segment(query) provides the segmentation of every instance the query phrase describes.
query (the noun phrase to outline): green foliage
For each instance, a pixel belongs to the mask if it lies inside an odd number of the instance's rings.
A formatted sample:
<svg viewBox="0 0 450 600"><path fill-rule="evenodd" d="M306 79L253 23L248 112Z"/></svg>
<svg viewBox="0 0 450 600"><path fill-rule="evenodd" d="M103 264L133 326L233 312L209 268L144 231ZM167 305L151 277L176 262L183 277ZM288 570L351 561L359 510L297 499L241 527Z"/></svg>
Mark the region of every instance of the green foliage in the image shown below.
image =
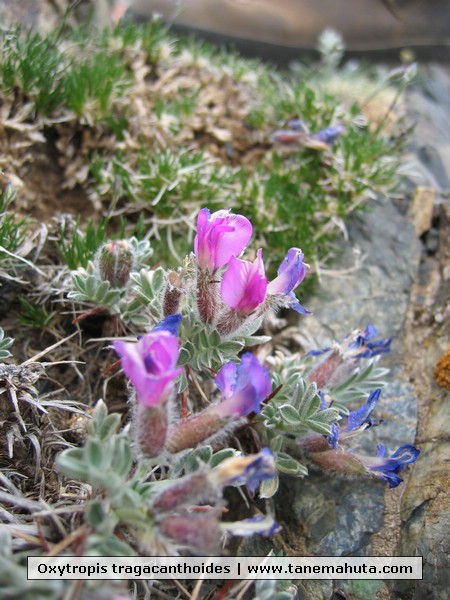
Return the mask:
<svg viewBox="0 0 450 600"><path fill-rule="evenodd" d="M206 445L187 451L180 456L170 470L169 475L171 479L177 478L183 474L189 474L195 472L203 465L207 465L212 468L216 467L225 460L239 455L238 451L232 448L224 448L215 452L214 452L212 446Z"/></svg>
<svg viewBox="0 0 450 600"><path fill-rule="evenodd" d="M104 118L108 113L116 98L124 95L125 91L130 85L130 76L126 72L124 63L119 56L113 54L106 48L97 51L83 62L76 61L66 73L64 79L65 102L70 109L74 111L77 116L81 116L86 109L95 110L95 114Z"/></svg>
<svg viewBox="0 0 450 600"><path fill-rule="evenodd" d="M15 253L25 241L29 225L28 219L21 219L16 216L11 209L11 205L16 195L16 190L13 185L8 184L0 195L0 264L3 262L8 263L11 259L10 253Z"/></svg>
<svg viewBox="0 0 450 600"><path fill-rule="evenodd" d="M14 341L14 339L9 337L4 337L4 331L0 326L0 360L3 360L11 356L11 354L8 349L9 348L13 345Z"/></svg>
<svg viewBox="0 0 450 600"><path fill-rule="evenodd" d="M96 152L85 156L95 188L104 201L123 202L132 210L135 203L151 217L155 251L159 260L168 264L188 251L191 243L188 222L195 210L205 205L212 209L229 206L251 218L258 236L257 243L270 251L269 273L272 277L289 247L301 247L308 261L320 263L329 259L338 230L336 222L361 207L378 191L391 191L396 186L398 162L394 157L403 138L394 132L388 136L378 127L369 127L361 115L361 106L357 101L347 107L334 89L327 88L326 79L337 79L340 72L350 83L359 76L371 79L362 70L339 67L342 41L325 37L322 42L322 61L319 67L296 66L284 74L257 62L240 59L237 55L191 38L176 40L157 19L142 26L127 22L112 32L105 31L94 37L84 30L72 32L63 45L57 35L21 34L18 30L4 35L0 60L0 90L8 94L19 92L34 103L37 112L46 115L69 109L79 118L88 117L89 124L102 123L118 141L123 141L129 122L129 95L133 89L131 55L140 48L157 78L156 66L163 67L182 57L191 56L192 66L200 63L211 69L220 68L231 74L249 95L250 101L243 118L247 127L262 130L266 142L273 131L285 127L290 118L300 117L312 133L341 122L347 129L335 146L324 151L302 146L287 151L275 145L257 165L235 168L223 157L221 166L212 163L197 143L188 149L177 141L177 135L197 106L199 89L166 94L162 87L152 99L154 115L170 114L174 124L168 126L173 139L150 148L147 140L139 141L139 151L121 148L110 154ZM90 253L68 248L61 250L69 267L86 266ZM412 76L403 73L400 78L400 90ZM385 75L382 85L391 85L395 78ZM308 289L311 280L306 280L304 289Z"/></svg>
<svg viewBox="0 0 450 600"><path fill-rule="evenodd" d="M164 24L161 19L154 15L153 19L143 23L137 24L129 20L120 23L113 32L113 36L121 41L124 48L131 47L137 44L143 48L148 63L155 66L159 63L164 46L174 46L176 42L169 32L167 25Z"/></svg>
<svg viewBox="0 0 450 600"><path fill-rule="evenodd" d="M187 320L183 324L183 330L182 334L185 341L180 351L180 365L188 364L196 370L200 371L205 368L216 370L224 363L235 358L244 346L244 339L224 340L215 328L210 327L197 321L190 324Z"/></svg>
<svg viewBox="0 0 450 600"><path fill-rule="evenodd" d="M134 555L135 553L129 545L115 536L114 532L117 525L122 523L141 528L151 527L152 520L145 509L151 485L142 483L139 478L129 477L133 463L130 443L126 433L116 433L120 423L120 416L115 413L109 414L104 403L100 400L95 408L89 430L89 435L83 448L70 448L60 454L57 461L57 468L68 477L89 483L99 493L87 502L85 516L87 522L97 535L89 537L88 553L95 551L104 556L125 555Z"/></svg>
<svg viewBox="0 0 450 600"><path fill-rule="evenodd" d="M296 596L297 592L296 587L287 581L273 580L257 580L255 583L255 587L253 600L293 600Z"/></svg>
<svg viewBox="0 0 450 600"><path fill-rule="evenodd" d="M22 94L33 102L37 113L48 115L63 103L64 98L63 73L63 58L55 35L43 36L38 33L23 33L18 30L12 32L4 32L1 46L0 69L0 86L2 91L10 94L20 90Z"/></svg>
<svg viewBox="0 0 450 600"><path fill-rule="evenodd" d="M276 367L272 375L272 386L277 392L264 407L260 415L255 416L254 425L261 439L261 443L270 447L274 454L277 471L294 477L304 477L308 471L304 464L297 459L295 449L298 439L313 433L327 435L331 434L331 425L339 419L339 413L334 407L322 409L317 387L314 383L308 384L302 376L302 366L297 355L286 358L278 357ZM262 483L260 493L261 497L272 497L278 489L278 476L276 478Z"/></svg>
<svg viewBox="0 0 450 600"><path fill-rule="evenodd" d="M161 293L164 280L164 272L160 268L153 271L142 268L153 254L153 250L147 240L140 241L133 237L126 240L133 258L134 267L137 272L131 272L128 279L122 285L115 287L109 280L102 278L98 263L101 259L101 255L97 251L93 261L89 261L86 268L82 268L72 272L72 277L74 289L67 294L69 299L82 303L89 303L106 310L113 315L119 315L123 322L144 326L153 315L156 322L161 319Z"/></svg>
<svg viewBox="0 0 450 600"><path fill-rule="evenodd" d="M351 580L348 584L348 589L352 596L356 600L376 600L377 594L381 588L381 580Z"/></svg>
<svg viewBox="0 0 450 600"><path fill-rule="evenodd" d="M18 318L21 324L27 326L39 329L44 329L50 325L56 314L56 312L49 313L44 305L42 305L32 302L26 296L20 296L19 299L21 306L21 311Z"/></svg>
<svg viewBox="0 0 450 600"><path fill-rule="evenodd" d="M320 399L316 384L308 384L298 375L296 381L281 394L277 394L263 410L261 414L263 425L268 431L283 435L287 434L299 436L308 432L314 432L328 436L331 432L331 424L338 419L338 411L334 409L320 409Z"/></svg>
<svg viewBox="0 0 450 600"><path fill-rule="evenodd" d="M117 304L123 295L123 290L112 288L110 282L100 279L93 264L89 263L87 269L82 272L74 272L72 273L75 290L70 292L67 297L78 302L89 302L102 307L109 308L114 314L119 311Z"/></svg>
<svg viewBox="0 0 450 600"><path fill-rule="evenodd" d="M370 392L375 389L382 388L386 385L385 378L389 371L388 369L377 366L381 356L377 356L371 359L360 359L353 373L344 381L338 385L330 387L330 394L333 398L335 407L343 414L348 414L348 404L356 400L360 400L367 397Z"/></svg>
<svg viewBox="0 0 450 600"><path fill-rule="evenodd" d="M94 38L78 35L62 51L60 32L44 35L39 33L21 32L18 28L15 32L3 32L0 61L0 89L7 94L19 92L33 103L36 113L40 115L49 116L57 110L66 107L74 111L77 116L81 116L87 108L94 109L97 119L102 119L130 85L131 80L123 59L110 48L110 37L103 35L94 42ZM73 43L77 50L73 52Z"/></svg>
<svg viewBox="0 0 450 600"><path fill-rule="evenodd" d="M14 600L18 598L22 600L57 600L63 594L64 582L56 580L29 580L27 573L27 554L21 554L18 555L13 553L11 536L5 527L0 532L0 585L3 600Z"/></svg>
<svg viewBox="0 0 450 600"><path fill-rule="evenodd" d="M56 245L57 250L60 256L69 269L74 270L80 267L87 267L89 261L93 258L95 253L98 249L107 239L107 229L109 222L109 217L101 219L97 225L91 218L87 221L85 233L81 230L79 219L71 226L63 225L59 232L59 239Z"/></svg>

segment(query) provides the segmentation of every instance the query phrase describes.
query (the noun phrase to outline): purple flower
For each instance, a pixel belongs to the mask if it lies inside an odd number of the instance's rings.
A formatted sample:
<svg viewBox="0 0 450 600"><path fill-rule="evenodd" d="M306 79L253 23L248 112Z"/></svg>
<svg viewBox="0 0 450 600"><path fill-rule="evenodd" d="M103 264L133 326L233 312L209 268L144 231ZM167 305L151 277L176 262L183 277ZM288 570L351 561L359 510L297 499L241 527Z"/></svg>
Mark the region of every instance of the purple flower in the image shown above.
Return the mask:
<svg viewBox="0 0 450 600"><path fill-rule="evenodd" d="M348 348L358 351L354 356L356 358L369 358L380 354L389 352L392 338L386 338L372 342L368 341L378 336L378 331L373 324L369 323L363 332L357 332L353 340L348 344Z"/></svg>
<svg viewBox="0 0 450 600"><path fill-rule="evenodd" d="M344 431L347 432L352 432L358 430L370 428L375 423L371 416L371 415L377 404L381 393L381 388L371 392L366 403L358 409L349 413L347 425Z"/></svg>
<svg viewBox="0 0 450 600"><path fill-rule="evenodd" d="M155 330L145 335L136 343L120 341L115 341L113 345L116 351L121 357L122 368L136 390L139 402L145 406L150 407L161 403L166 400L171 389L173 380L181 373L181 368L176 368L179 350L177 337L165 329L161 330Z"/></svg>
<svg viewBox="0 0 450 600"><path fill-rule="evenodd" d="M212 214L206 207L199 212L197 223L197 234L194 240L194 250L199 268L212 272L229 262L231 257L240 255L252 236L252 225L246 217L232 214L229 210L220 210Z"/></svg>
<svg viewBox="0 0 450 600"><path fill-rule="evenodd" d="M310 312L299 303L293 291L304 279L306 272L307 266L303 261L304 255L300 249L296 248L291 248L282 262L278 270L278 276L268 284L267 289L268 294L276 296L281 296L283 299L283 306L290 308L301 314L310 314Z"/></svg>
<svg viewBox="0 0 450 600"><path fill-rule="evenodd" d="M335 449L339 447L338 446L340 431L339 427L336 423L332 423L331 426L331 433L328 437L327 440L330 447Z"/></svg>
<svg viewBox="0 0 450 600"><path fill-rule="evenodd" d="M180 314L171 314L158 323L152 330L152 333L159 331L166 331L170 333L175 336L178 336L180 321L181 323L182 315Z"/></svg>
<svg viewBox="0 0 450 600"><path fill-rule="evenodd" d="M409 464L414 463L417 459L420 453L418 449L411 445L402 446L388 458L385 456L386 452L384 446L379 446L377 457L372 457L345 451L341 449L332 449L325 451L316 451L309 454L309 458L316 464L325 469L358 476L367 475L371 475L388 482L391 488L398 486L402 481L398 474Z"/></svg>
<svg viewBox="0 0 450 600"><path fill-rule="evenodd" d="M312 356L318 356L332 350L338 350L340 354L346 358L369 358L382 353L386 353L390 351L390 345L393 338L386 338L369 342L378 335L378 331L373 324L369 323L364 331L356 330L348 336L340 343L335 343L332 348L331 346L316 350L312 350L308 354Z"/></svg>
<svg viewBox="0 0 450 600"><path fill-rule="evenodd" d="M334 143L340 136L345 130L345 127L341 125L337 125L337 126L325 128L316 133L312 134L313 139L328 145L333 145Z"/></svg>
<svg viewBox="0 0 450 600"><path fill-rule="evenodd" d="M296 131L300 131L306 133L308 132L308 128L305 122L298 118L294 118L296 119L291 119L288 123L289 130L290 129Z"/></svg>
<svg viewBox="0 0 450 600"><path fill-rule="evenodd" d="M249 315L259 306L263 303L266 297L267 283L261 249L259 249L256 258L254 262L246 261L231 257L221 283L221 295L224 303L234 310L245 316Z"/></svg>
<svg viewBox="0 0 450 600"><path fill-rule="evenodd" d="M216 467L210 476L222 487L229 485L240 486L246 484L250 491L254 492L261 482L268 479L272 479L275 475L275 462L273 454L269 448L264 448L257 454L246 456L234 457L226 460Z"/></svg>
<svg viewBox="0 0 450 600"><path fill-rule="evenodd" d="M223 417L232 416L245 416L252 412L260 413L262 407L261 403L269 394L271 390L271 385L270 376L268 370L260 364L257 358L250 353L244 353L238 366L233 362L229 362L222 367L216 376L215 383L220 390L224 398L219 404L210 406L208 410L214 410L215 413Z"/></svg>
<svg viewBox="0 0 450 600"><path fill-rule="evenodd" d="M415 463L420 453L418 449L411 445L403 445L394 452L390 458L386 456L386 448L380 445L378 448L378 457L363 457L359 456L359 458L366 468L370 469L376 476L388 482L390 488L398 486L402 481L398 474L404 469L406 465Z"/></svg>

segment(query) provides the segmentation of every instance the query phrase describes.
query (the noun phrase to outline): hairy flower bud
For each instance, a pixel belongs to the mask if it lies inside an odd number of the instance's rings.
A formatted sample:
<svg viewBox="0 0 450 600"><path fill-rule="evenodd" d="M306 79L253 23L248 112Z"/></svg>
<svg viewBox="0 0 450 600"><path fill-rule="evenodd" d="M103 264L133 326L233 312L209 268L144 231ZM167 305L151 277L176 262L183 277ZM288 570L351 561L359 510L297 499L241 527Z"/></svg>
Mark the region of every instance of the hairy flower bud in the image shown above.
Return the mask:
<svg viewBox="0 0 450 600"><path fill-rule="evenodd" d="M168 276L167 283L164 293L163 302L163 311L164 317L178 313L181 299L184 292L183 287L183 277L184 273L178 273L174 271L171 271Z"/></svg>
<svg viewBox="0 0 450 600"><path fill-rule="evenodd" d="M121 240L119 241L110 241L103 245L99 250L95 258L95 262L101 279L110 282L113 287L125 287L135 263L135 258L132 248L127 240Z"/></svg>
<svg viewBox="0 0 450 600"><path fill-rule="evenodd" d="M386 450L383 446L379 446L377 457L366 456L359 454L347 452L337 449L331 449L327 451L309 454L309 458L316 464L326 470L335 471L352 475L367 475L381 479L387 482L390 488L398 486L402 481L398 474L409 464L415 463L420 453L418 449L411 445L404 445L397 449L390 457L386 457Z"/></svg>
<svg viewBox="0 0 450 600"><path fill-rule="evenodd" d="M209 479L208 472L205 468L203 471L184 477L167 487L162 493L157 496L152 505L153 510L159 512L168 512L177 510L184 505L192 505L202 503L214 504L220 496L221 489L218 485L213 485L213 481Z"/></svg>
<svg viewBox="0 0 450 600"><path fill-rule="evenodd" d="M221 533L219 525L219 517L220 509L211 509L199 512L189 511L181 511L177 514L172 514L165 517L158 523L158 530L165 536L179 545L199 554L211 555L218 552Z"/></svg>
<svg viewBox="0 0 450 600"><path fill-rule="evenodd" d="M197 280L197 288L196 292L197 298L197 306L200 318L205 323L210 324L214 322L216 316L218 299L219 295L218 284L210 274L209 271L198 269Z"/></svg>
<svg viewBox="0 0 450 600"><path fill-rule="evenodd" d="M168 428L168 416L167 403L159 404L155 406L145 406L140 403L136 403L134 407L133 422L135 430L135 440L138 453L147 458L152 458L158 456L163 449L166 441Z"/></svg>

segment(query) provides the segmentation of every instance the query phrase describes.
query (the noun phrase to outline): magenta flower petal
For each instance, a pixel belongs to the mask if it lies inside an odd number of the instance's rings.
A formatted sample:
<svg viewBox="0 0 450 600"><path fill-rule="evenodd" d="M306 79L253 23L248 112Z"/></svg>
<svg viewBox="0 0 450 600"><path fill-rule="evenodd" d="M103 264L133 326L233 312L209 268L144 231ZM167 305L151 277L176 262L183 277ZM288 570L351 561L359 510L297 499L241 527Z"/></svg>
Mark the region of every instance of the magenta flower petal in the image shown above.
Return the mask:
<svg viewBox="0 0 450 600"><path fill-rule="evenodd" d="M121 357L122 368L136 390L138 399L144 406L154 406L166 400L171 389L173 380L181 373L181 369L176 367L179 349L177 337L166 330L159 330L145 335L136 343L119 341L115 341L113 345L116 351Z"/></svg>
<svg viewBox="0 0 450 600"><path fill-rule="evenodd" d="M244 315L249 315L259 306L264 302L266 296L267 284L267 279L262 258L262 250L260 249L254 262L246 261L231 257L221 283L221 295L223 300L228 306Z"/></svg>
<svg viewBox="0 0 450 600"><path fill-rule="evenodd" d="M228 363L220 370L216 378L215 382L224 395L225 399L217 405L212 407L216 413L223 417L230 416L245 416L252 412L260 413L262 407L261 402L270 394L271 388L271 382L269 373L267 369L261 365L256 357L250 353L245 353L242 357L240 364L234 368Z"/></svg>
<svg viewBox="0 0 450 600"><path fill-rule="evenodd" d="M231 257L240 255L252 236L252 225L246 217L232 214L229 210L221 210L211 214L207 208L203 208L199 213L197 223L197 234L194 240L194 251L200 269L209 269L211 272L228 263Z"/></svg>

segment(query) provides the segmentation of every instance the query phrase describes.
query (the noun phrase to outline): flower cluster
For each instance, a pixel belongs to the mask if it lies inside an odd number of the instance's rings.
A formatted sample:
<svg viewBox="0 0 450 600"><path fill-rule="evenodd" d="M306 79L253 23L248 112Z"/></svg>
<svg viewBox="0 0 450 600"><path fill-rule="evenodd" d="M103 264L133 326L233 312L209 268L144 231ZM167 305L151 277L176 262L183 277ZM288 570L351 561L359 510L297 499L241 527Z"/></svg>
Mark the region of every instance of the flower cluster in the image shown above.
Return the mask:
<svg viewBox="0 0 450 600"><path fill-rule="evenodd" d="M270 139L274 143L286 145L299 145L315 149L321 151L326 150L332 146L342 134L345 130L344 126L340 124L333 126L327 127L316 132L311 132L305 122L300 119L291 119L287 125L287 129L274 131Z"/></svg>
<svg viewBox="0 0 450 600"><path fill-rule="evenodd" d="M333 424L331 435L327 437L323 436L311 435L301 441L300 447L314 463L324 469L354 475L365 475L379 478L387 482L391 488L398 486L402 481L398 474L408 465L415 462L420 454L419 450L411 445L403 445L394 452L391 457L386 457L386 449L383 445L378 447L377 457L367 456L345 450L341 445L357 434L382 422L372 416L380 398L381 390L377 389L370 393L366 403L357 409L349 412L345 426Z"/></svg>
<svg viewBox="0 0 450 600"><path fill-rule="evenodd" d="M341 342L310 353L311 357L320 356L319 364L308 371L299 371L298 365L283 378L270 372L256 357L245 349L254 334L268 310L288 307L303 316L310 312L299 303L294 291L305 278L308 267L299 248L289 248L272 281L266 275L262 249L257 250L253 261L241 257L252 236L252 225L246 217L222 210L212 213L204 207L199 213L193 253L179 271L155 272L142 281L141 295L150 299L161 320L150 331L134 341L115 341L113 346L121 358L122 368L132 385L132 444L138 463L167 464L169 469L190 453L220 446L230 433L251 420L258 453L226 459L213 467L200 459L194 472L185 471L182 477L164 485L151 499L152 528L150 536L154 544L177 551L181 548L200 553L216 553L224 533L272 535L279 527L271 516L255 517L234 523L221 523L223 487L246 485L251 494L260 487L262 497L270 497L277 488L276 470L302 477L308 470L295 459L295 451L325 470L381 478L393 488L401 482L400 474L405 467L417 460L420 451L409 445L402 446L390 456L380 446L377 456L365 456L353 451L350 445L354 436L382 422L373 416L382 390L374 389L361 406L341 418L337 409L331 407L334 391L352 376L362 362L390 350L391 338L379 339L377 330L371 323L363 330L356 330ZM119 253L127 250L113 245L102 252L111 264L117 264ZM330 144L341 131L326 130L316 134L317 141ZM291 123L291 128L303 135L302 123ZM210 373L214 374L214 388L207 380ZM214 362L207 345L214 345Z"/></svg>
<svg viewBox="0 0 450 600"><path fill-rule="evenodd" d="M335 343L331 346L323 348L319 350L314 350L309 353L312 356L322 356L322 361L308 374L308 380L316 383L320 389L326 389L332 386L336 386L347 378L361 359L371 358L390 351L392 338L375 339L378 335L378 331L372 324L368 324L365 330L355 330L352 334L348 336L340 343Z"/></svg>
<svg viewBox="0 0 450 600"><path fill-rule="evenodd" d="M212 214L205 208L199 212L197 224L197 234L194 241L194 250L198 267L197 288L197 303L199 315L204 322L214 325L222 335L228 335L263 316L269 308L289 307L301 314L309 313L298 301L293 291L303 280L308 266L303 262L304 256L300 249L291 247L279 268L277 277L270 283L266 275L261 248L258 252L254 261L243 260L239 257L252 235L252 226L245 217L221 210ZM220 267L226 267L223 273L219 273Z"/></svg>
<svg viewBox="0 0 450 600"><path fill-rule="evenodd" d="M226 533L243 536L257 534L265 536L272 535L280 528L271 515L235 522L221 523L219 519L222 511L218 505L225 487L246 485L250 491L254 492L261 482L274 477L275 471L275 464L273 455L269 449L263 449L259 454L229 458L213 469L205 467L193 474L186 476L171 484L152 501L151 509L155 518L157 533L171 543L175 542L177 548L187 548L193 552L212 554L217 553L222 535Z"/></svg>
<svg viewBox="0 0 450 600"><path fill-rule="evenodd" d="M173 454L195 446L239 424L241 417L260 412L262 403L269 394L271 389L270 376L266 368L262 366L254 355L246 352L242 357L240 363L230 362L224 365L216 376L215 383L221 393L220 400L193 416L170 423L169 418L172 411L169 405L173 395L174 381L181 374L181 369L175 367L178 357L178 341L174 332L178 327L181 315L174 315L167 318L136 343L119 341L114 342L115 349L121 357L122 367L135 388L136 396L134 425L137 432L137 443L142 454L149 457L156 456L165 449Z"/></svg>

